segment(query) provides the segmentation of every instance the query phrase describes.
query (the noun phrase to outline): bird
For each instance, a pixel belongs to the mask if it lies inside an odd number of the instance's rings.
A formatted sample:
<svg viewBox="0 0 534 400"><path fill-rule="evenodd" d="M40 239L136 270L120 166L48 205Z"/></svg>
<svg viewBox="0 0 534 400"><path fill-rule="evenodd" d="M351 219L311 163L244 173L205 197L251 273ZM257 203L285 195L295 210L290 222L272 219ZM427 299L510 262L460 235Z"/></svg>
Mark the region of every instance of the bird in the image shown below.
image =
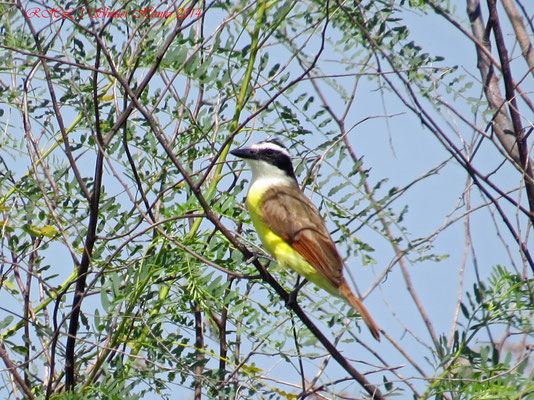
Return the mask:
<svg viewBox="0 0 534 400"><path fill-rule="evenodd" d="M246 199L247 208L256 231L266 251L274 257L280 267L289 267L307 280L312 282L332 295L345 300L363 319L375 339L380 341L380 329L359 298L352 291L343 275L344 263L318 210L307 196L302 192L297 181L289 152L278 140L272 139L253 144L246 148L234 149L229 153L247 162L252 172L252 177Z"/></svg>

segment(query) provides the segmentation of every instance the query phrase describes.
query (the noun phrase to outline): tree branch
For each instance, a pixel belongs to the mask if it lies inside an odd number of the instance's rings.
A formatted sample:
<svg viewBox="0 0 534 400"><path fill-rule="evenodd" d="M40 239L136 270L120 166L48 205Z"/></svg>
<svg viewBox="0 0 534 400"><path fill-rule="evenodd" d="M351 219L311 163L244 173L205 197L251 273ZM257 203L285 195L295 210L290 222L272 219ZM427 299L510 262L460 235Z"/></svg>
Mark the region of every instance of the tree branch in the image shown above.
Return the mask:
<svg viewBox="0 0 534 400"><path fill-rule="evenodd" d="M490 15L488 25L492 27L502 68L506 97L513 128L513 133L515 137L519 155L519 164L522 168L525 180L525 186L531 212L530 219L534 227L534 175L528 153L528 146L525 134L524 135L515 94L515 90L508 54L504 40L504 37L498 15L496 5L496 0L488 0L488 4Z"/></svg>

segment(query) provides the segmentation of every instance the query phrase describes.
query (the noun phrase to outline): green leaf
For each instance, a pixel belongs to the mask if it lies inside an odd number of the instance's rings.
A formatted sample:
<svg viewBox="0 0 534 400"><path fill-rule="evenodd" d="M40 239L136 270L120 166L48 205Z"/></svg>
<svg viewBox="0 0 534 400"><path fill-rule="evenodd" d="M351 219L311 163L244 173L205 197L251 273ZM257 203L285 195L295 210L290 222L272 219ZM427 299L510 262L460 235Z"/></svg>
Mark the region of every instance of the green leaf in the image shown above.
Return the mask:
<svg viewBox="0 0 534 400"><path fill-rule="evenodd" d="M4 319L0 321L0 330L2 330L8 327L13 322L14 318L12 315L8 315L8 316L4 318Z"/></svg>

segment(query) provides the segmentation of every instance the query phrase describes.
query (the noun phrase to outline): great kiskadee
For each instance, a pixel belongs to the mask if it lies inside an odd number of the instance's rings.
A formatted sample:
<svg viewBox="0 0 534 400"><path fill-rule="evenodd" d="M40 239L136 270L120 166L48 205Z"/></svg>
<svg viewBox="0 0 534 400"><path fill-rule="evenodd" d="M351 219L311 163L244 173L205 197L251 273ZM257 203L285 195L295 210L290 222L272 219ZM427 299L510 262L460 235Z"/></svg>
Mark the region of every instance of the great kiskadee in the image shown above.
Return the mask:
<svg viewBox="0 0 534 400"><path fill-rule="evenodd" d="M259 237L265 248L277 261L281 267L288 267L333 295L345 300L359 313L375 338L380 341L380 329L360 300L351 290L343 275L343 262L321 216L316 208L300 189L295 176L290 156L286 148L274 139L252 145L248 148L234 150L230 153L247 161L252 171L252 179L246 201L251 218Z"/></svg>

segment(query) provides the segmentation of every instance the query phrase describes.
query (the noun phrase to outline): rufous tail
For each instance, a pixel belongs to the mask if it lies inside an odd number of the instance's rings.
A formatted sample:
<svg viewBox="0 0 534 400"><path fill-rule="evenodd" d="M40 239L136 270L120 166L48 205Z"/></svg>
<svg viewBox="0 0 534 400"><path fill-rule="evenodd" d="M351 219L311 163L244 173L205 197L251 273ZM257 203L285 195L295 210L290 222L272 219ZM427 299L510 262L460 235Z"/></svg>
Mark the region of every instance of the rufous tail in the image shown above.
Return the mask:
<svg viewBox="0 0 534 400"><path fill-rule="evenodd" d="M361 301L352 291L345 280L341 285L337 288L357 313L359 313L371 332L374 338L378 341L380 341L380 329L371 316Z"/></svg>

